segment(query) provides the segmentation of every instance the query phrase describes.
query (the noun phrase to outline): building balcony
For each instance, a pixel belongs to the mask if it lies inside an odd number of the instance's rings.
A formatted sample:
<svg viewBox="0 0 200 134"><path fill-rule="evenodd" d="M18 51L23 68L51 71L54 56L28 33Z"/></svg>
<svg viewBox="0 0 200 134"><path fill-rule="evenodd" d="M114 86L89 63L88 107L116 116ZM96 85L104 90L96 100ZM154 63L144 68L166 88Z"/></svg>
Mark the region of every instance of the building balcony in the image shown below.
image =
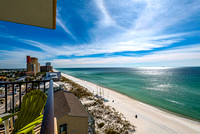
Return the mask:
<svg viewBox="0 0 200 134"><path fill-rule="evenodd" d="M46 134L53 134L62 133L62 131L68 131L72 130L72 126L74 127L73 130L78 132L80 130L76 130L76 124L71 124L69 123L75 121L75 120L79 121L83 121L82 127L85 122L85 125L86 129L85 133L91 133L91 134L95 133L94 126L94 121L90 114L84 111L84 109L80 108L82 104L80 103L78 99L76 100L74 96L68 92L65 96L67 101L69 101L65 103L71 103L69 97L74 99L74 101L77 101L75 104L70 104L70 108L67 110L71 110L74 112L64 111L67 114L61 119L54 114L54 112L58 113L56 110L60 104L56 104L58 99L55 100L56 94L62 91L56 91L54 92L53 80L46 80L44 81L38 81L20 82L0 83L1 88L5 89L4 90L4 95L2 95L2 99L3 99L2 103L0 106L0 111L1 115L0 116L2 116L14 113L20 110L22 102L22 98L30 91L34 90L35 89L40 90L47 94L47 97L45 107L43 111L43 118L41 122L36 126L34 128L34 132L37 134L37 133ZM13 129L12 124L14 124L16 119L17 118L11 118L7 120L10 121L11 125L6 125L8 126L1 124L0 134L1 133L5 133L7 128L7 132L11 132ZM62 126L66 124L64 123L58 124L57 125L58 121L63 120L63 119L68 121L69 122L68 126ZM83 110L80 112L76 112L80 110ZM78 104L80 106L75 106ZM86 115L88 116L83 116Z"/></svg>

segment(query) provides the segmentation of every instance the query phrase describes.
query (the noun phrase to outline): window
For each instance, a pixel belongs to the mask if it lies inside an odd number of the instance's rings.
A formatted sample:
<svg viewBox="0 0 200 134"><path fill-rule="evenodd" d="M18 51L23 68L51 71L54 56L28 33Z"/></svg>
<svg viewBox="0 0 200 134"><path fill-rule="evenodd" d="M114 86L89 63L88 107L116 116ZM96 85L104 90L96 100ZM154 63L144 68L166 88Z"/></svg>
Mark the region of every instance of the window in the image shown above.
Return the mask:
<svg viewBox="0 0 200 134"><path fill-rule="evenodd" d="M67 134L67 124L63 124L65 125L60 125L60 134Z"/></svg>

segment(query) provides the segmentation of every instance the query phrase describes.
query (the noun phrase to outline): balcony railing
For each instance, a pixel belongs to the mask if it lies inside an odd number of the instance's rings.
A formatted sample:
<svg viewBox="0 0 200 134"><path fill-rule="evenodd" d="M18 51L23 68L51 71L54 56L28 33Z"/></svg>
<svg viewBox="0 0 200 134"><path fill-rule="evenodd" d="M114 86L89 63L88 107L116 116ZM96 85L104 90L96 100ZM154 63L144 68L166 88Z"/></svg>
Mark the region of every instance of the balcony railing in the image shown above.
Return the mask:
<svg viewBox="0 0 200 134"><path fill-rule="evenodd" d="M43 122L42 120L41 134L54 134L54 130L55 132L54 127L54 98L53 94L54 96L53 89L53 80L50 80L50 83L48 93L47 101L45 106L44 115Z"/></svg>
<svg viewBox="0 0 200 134"><path fill-rule="evenodd" d="M5 113L9 112L8 109L8 89L12 89L12 107L10 104L10 112L14 113L16 108L15 94L16 90L15 89L15 85L18 85L19 87L19 105L18 107L20 110L22 98L22 94L24 94L28 92L29 90L36 89L36 88L41 90L45 93L46 92L46 88L45 83L48 82L49 82L49 80L45 80L43 81L34 81L16 82L10 82L0 83L1 86L4 86L5 92ZM54 120L54 105L53 88L53 80L50 80L50 82L47 99L46 104L44 109L44 113L41 130L40 134L54 134L56 130L56 126ZM22 92L22 85L26 85L25 87L25 91ZM42 89L41 86L42 83L44 85ZM31 83L31 87L30 85ZM14 118L13 119L14 121Z"/></svg>

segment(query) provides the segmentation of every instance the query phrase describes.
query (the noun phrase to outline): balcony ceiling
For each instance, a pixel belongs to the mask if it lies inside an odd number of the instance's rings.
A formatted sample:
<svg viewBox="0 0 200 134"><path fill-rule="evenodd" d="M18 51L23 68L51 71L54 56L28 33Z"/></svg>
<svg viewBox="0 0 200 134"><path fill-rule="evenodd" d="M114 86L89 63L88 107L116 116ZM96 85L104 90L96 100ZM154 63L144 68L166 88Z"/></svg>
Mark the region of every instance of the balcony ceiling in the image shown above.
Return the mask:
<svg viewBox="0 0 200 134"><path fill-rule="evenodd" d="M55 29L56 25L56 0L0 0L0 20L24 24L36 26L53 29Z"/></svg>

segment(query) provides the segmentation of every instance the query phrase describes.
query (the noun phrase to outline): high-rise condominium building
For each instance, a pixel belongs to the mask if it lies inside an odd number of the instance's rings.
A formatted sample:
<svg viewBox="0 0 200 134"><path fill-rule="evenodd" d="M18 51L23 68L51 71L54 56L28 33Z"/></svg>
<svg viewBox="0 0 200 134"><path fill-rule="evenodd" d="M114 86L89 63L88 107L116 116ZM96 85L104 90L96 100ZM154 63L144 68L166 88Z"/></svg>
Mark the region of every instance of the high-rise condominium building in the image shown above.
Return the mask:
<svg viewBox="0 0 200 134"><path fill-rule="evenodd" d="M46 66L41 66L40 69L41 72L52 72L53 71L53 67L51 66L51 62L46 62Z"/></svg>
<svg viewBox="0 0 200 134"><path fill-rule="evenodd" d="M30 75L31 73L31 71L34 75L39 72L40 72L40 64L38 62L38 58L27 56L27 73L28 71Z"/></svg>
<svg viewBox="0 0 200 134"><path fill-rule="evenodd" d="M51 62L46 62L46 66L51 66Z"/></svg>

